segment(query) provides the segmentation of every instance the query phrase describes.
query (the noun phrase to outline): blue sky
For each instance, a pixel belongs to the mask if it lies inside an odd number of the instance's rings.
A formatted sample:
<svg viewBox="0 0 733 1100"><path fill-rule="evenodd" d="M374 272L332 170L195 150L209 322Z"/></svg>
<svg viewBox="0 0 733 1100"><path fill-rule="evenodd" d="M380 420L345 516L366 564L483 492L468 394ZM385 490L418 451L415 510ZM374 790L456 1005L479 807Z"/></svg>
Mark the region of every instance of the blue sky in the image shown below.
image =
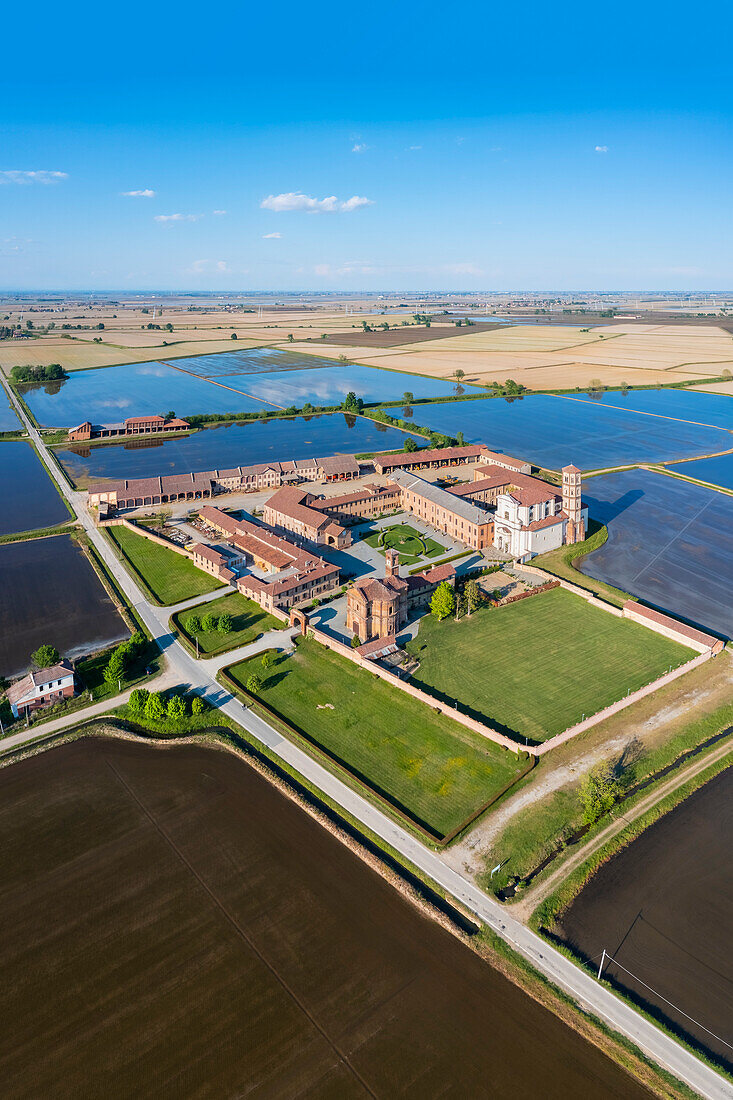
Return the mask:
<svg viewBox="0 0 733 1100"><path fill-rule="evenodd" d="M364 289L716 289L733 287L731 188L733 162L729 8L702 14L672 4L603 9L582 5L487 5L345 8L333 4L253 9L224 2L208 12L185 4L125 9L99 5L35 6L32 37L22 12L10 17L0 81L0 288L360 290Z"/></svg>

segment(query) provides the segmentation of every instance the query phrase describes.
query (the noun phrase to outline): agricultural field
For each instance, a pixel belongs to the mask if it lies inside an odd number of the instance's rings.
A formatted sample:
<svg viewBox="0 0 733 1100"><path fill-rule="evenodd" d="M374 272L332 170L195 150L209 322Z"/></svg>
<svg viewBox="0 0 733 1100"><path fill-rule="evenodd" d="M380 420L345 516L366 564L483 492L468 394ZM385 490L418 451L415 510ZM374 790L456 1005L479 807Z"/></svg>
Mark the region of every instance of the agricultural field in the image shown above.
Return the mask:
<svg viewBox="0 0 733 1100"><path fill-rule="evenodd" d="M212 577L196 567L190 559L148 539L124 526L108 528L110 538L124 556L134 575L142 579L156 601L165 606L175 604L223 586Z"/></svg>
<svg viewBox="0 0 733 1100"><path fill-rule="evenodd" d="M312 640L304 640L291 655L280 655L270 671L263 669L260 656L235 665L227 670L234 682L244 688L253 674L263 681L260 697L263 703L375 792L438 837L448 834L473 816L521 773L525 765L516 756L475 734Z"/></svg>
<svg viewBox="0 0 733 1100"><path fill-rule="evenodd" d="M435 557L444 552L445 548L431 538L422 535L413 528L407 524L398 524L380 531L376 531L366 537L363 541L383 554L389 549L397 550L400 555L400 565L411 566L426 557L430 558Z"/></svg>
<svg viewBox="0 0 733 1100"><path fill-rule="evenodd" d="M461 709L511 736L540 743L599 711L694 657L694 652L629 620L617 618L560 587L497 609L485 608L456 622L452 617L440 623L429 615L422 619L418 635L407 647L421 662L411 682L438 698L460 705Z"/></svg>
<svg viewBox="0 0 733 1100"><path fill-rule="evenodd" d="M248 644L269 630L281 630L284 623L266 612L256 603L238 593L232 593L175 614L173 618L174 624L193 645L198 638L199 651L203 655L211 655ZM230 615L232 620L232 630L225 634L220 633L216 626L210 632L202 629L195 632L189 625L189 621L195 616L200 620L208 613L217 619L224 614Z"/></svg>
<svg viewBox="0 0 733 1100"><path fill-rule="evenodd" d="M650 385L707 378L733 367L733 336L715 326L635 325L624 328L621 324L597 327L585 332L578 326L548 325L518 325L484 328L477 325L475 329L448 341L420 339L419 343L380 348L364 346L351 347L349 354L359 361L400 370L448 378L459 368L465 372L465 381L483 385L510 377L532 389L555 389L584 387L596 379L604 385Z"/></svg>

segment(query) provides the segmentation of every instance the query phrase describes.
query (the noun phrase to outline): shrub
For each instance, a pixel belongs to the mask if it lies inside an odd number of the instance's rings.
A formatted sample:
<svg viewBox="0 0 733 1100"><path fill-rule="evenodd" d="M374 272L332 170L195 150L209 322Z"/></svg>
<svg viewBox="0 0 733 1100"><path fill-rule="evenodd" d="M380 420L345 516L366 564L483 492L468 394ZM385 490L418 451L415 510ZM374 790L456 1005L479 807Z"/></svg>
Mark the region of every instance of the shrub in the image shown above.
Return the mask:
<svg viewBox="0 0 733 1100"><path fill-rule="evenodd" d="M207 633L211 632L216 628L217 620L211 611L205 613L201 619L201 627L203 631Z"/></svg>
<svg viewBox="0 0 733 1100"><path fill-rule="evenodd" d="M205 700L200 696L196 695L191 702L191 711L192 715L198 715L204 712L206 708Z"/></svg>
<svg viewBox="0 0 733 1100"><path fill-rule="evenodd" d="M167 708L167 714L169 718L175 721L179 721L186 715L186 701L181 695L175 694L168 699Z"/></svg>
<svg viewBox="0 0 733 1100"><path fill-rule="evenodd" d="M224 613L219 617L217 629L220 634L225 635L231 632L233 627L232 616L228 613Z"/></svg>
<svg viewBox="0 0 733 1100"><path fill-rule="evenodd" d="M59 651L53 646L49 644L43 644L32 654L31 659L32 663L38 668L47 668L58 663L60 658Z"/></svg>
<svg viewBox="0 0 733 1100"><path fill-rule="evenodd" d="M150 694L148 690L143 688L137 688L132 691L128 703L128 708L133 715L140 716L145 713L146 705Z"/></svg>
<svg viewBox="0 0 733 1100"><path fill-rule="evenodd" d="M191 615L186 621L186 629L189 634L194 635L200 632L201 628L201 622L198 615Z"/></svg>
<svg viewBox="0 0 733 1100"><path fill-rule="evenodd" d="M166 711L166 704L162 693L158 692L151 692L147 700L145 706L145 717L152 720L160 721L165 717Z"/></svg>

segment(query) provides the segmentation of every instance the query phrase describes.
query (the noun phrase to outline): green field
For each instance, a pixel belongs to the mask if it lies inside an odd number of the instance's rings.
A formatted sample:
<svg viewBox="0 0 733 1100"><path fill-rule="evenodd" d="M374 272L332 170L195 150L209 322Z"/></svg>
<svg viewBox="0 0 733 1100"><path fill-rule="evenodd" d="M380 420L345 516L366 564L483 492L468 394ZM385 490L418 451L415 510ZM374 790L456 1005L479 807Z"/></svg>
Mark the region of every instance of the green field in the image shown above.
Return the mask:
<svg viewBox="0 0 733 1100"><path fill-rule="evenodd" d="M195 645L194 636L187 628L187 620L195 614L200 619L209 611L217 618L226 612L232 617L233 631L222 636L215 628L212 632L199 631L198 636L199 650L202 655L216 654L252 642L261 634L267 631L283 629L284 623L265 611L255 602L237 593L232 593L214 600L197 605L173 616L174 625Z"/></svg>
<svg viewBox="0 0 733 1100"><path fill-rule="evenodd" d="M132 567L133 571L142 579L152 595L161 605L172 605L223 586L215 578L194 566L191 560L149 540L126 527L119 526L108 529L110 536Z"/></svg>
<svg viewBox="0 0 733 1100"><path fill-rule="evenodd" d="M452 617L441 622L428 615L422 619L418 636L406 646L421 662L411 682L440 698L459 703L462 710L508 733L537 742L550 738L646 684L695 656L692 651L644 627L590 605L581 597L559 588L497 609L485 608L456 622Z"/></svg>
<svg viewBox="0 0 733 1100"><path fill-rule="evenodd" d="M423 536L412 527L406 524L397 524L384 530L384 541L380 544L380 531L375 531L363 540L370 546L385 554L387 549L391 548L400 552L400 564L413 565L425 557L433 558L444 552L445 548L427 536Z"/></svg>
<svg viewBox="0 0 733 1100"><path fill-rule="evenodd" d="M242 687L253 673L265 682L260 697L265 704L365 783L440 838L467 821L527 767L511 752L499 748L313 640L304 640L291 655L279 655L276 664L266 673L259 657L232 666L227 673Z"/></svg>

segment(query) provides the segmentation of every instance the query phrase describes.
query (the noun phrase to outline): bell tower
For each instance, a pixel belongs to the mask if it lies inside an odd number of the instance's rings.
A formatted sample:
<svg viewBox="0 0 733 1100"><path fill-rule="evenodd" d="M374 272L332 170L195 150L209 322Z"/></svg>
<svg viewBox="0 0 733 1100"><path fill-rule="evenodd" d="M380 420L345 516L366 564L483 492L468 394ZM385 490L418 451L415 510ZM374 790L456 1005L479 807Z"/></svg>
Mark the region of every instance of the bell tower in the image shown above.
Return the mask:
<svg viewBox="0 0 733 1100"><path fill-rule="evenodd" d="M385 560L386 558L386 568L385 577L389 578L394 576L399 577L399 554L397 550L391 548L386 551Z"/></svg>
<svg viewBox="0 0 733 1100"><path fill-rule="evenodd" d="M568 517L566 539L567 544L576 543L585 539L585 528L582 513L582 478L581 471L573 465L568 465L562 469L562 488L563 510Z"/></svg>

